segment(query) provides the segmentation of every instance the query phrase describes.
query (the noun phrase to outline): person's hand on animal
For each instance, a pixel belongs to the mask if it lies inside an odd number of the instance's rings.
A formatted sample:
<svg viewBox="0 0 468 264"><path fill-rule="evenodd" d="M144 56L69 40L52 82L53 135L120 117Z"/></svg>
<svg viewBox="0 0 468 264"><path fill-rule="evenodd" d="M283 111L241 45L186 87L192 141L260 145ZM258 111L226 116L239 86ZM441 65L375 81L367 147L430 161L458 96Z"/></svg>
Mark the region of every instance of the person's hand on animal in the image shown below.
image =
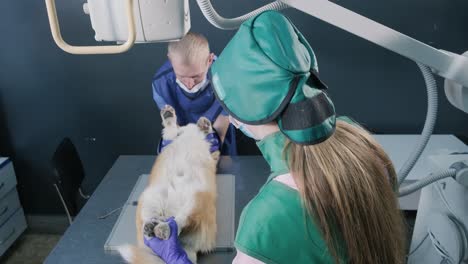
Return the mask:
<svg viewBox="0 0 468 264"><path fill-rule="evenodd" d="M178 227L176 222L172 216L171 218L167 219L167 224L169 228L170 235L169 235L168 239L161 239L155 236L149 237L145 235L144 240L145 245L149 247L152 251L168 264L192 264L188 257L186 252L182 247L178 238Z"/></svg>
<svg viewBox="0 0 468 264"><path fill-rule="evenodd" d="M159 153L161 153L163 149L167 147L168 145L172 143L173 140L170 140L161 138L161 140L158 147L159 147L158 152Z"/></svg>
<svg viewBox="0 0 468 264"><path fill-rule="evenodd" d="M216 131L210 132L212 133L207 134L205 140L210 143L210 152L212 153L218 151L220 151L221 147L221 142L219 137Z"/></svg>
<svg viewBox="0 0 468 264"><path fill-rule="evenodd" d="M210 143L210 152L212 153L218 151L220 151L221 147L221 143L220 139L218 135L215 131L211 132L212 133L207 134L205 140ZM171 140L161 139L159 147L159 153L166 147L171 144L173 140Z"/></svg>

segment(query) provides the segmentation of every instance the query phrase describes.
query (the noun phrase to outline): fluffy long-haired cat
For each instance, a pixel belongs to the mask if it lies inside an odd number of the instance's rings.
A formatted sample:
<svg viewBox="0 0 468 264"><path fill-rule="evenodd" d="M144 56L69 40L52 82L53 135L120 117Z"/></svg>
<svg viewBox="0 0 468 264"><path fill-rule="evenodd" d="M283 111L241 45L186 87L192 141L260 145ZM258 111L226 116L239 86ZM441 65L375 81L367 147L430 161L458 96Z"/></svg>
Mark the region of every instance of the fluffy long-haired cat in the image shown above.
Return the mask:
<svg viewBox="0 0 468 264"><path fill-rule="evenodd" d="M210 121L202 116L196 124L192 124L182 127L177 126L177 117L174 108L167 106L161 112L164 127L163 138L172 141L158 156L151 172L148 185L139 199L136 216L136 225L138 245L126 245L119 248L120 255L128 262L134 264L165 263L148 248L144 244L143 235L153 233L161 239L167 239L170 234L170 230L165 220L174 215L179 229L179 238L191 261L196 264L196 252L208 252L215 247L216 227L216 166L219 155L219 151L210 154L210 145L205 139L206 135L213 131Z"/></svg>

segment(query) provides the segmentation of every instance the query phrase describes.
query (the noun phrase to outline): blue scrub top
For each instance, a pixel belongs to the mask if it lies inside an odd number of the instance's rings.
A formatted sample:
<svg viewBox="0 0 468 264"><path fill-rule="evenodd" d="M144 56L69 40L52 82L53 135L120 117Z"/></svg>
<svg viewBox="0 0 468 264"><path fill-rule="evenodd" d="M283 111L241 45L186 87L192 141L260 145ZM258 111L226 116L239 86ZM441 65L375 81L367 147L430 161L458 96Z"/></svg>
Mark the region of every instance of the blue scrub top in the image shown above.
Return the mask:
<svg viewBox="0 0 468 264"><path fill-rule="evenodd" d="M211 83L211 75L209 72L207 78L210 82L206 88L193 94L185 92L177 83L174 71L170 61L167 61L156 73L153 78L152 83L153 97L159 109L162 109L166 104L171 106L176 110L178 125L183 126L192 123L196 123L201 116L208 118L213 123L219 115L227 115L220 104L216 99L214 93ZM221 148L221 155L237 155L235 136L235 129L231 124L226 134L225 139Z"/></svg>

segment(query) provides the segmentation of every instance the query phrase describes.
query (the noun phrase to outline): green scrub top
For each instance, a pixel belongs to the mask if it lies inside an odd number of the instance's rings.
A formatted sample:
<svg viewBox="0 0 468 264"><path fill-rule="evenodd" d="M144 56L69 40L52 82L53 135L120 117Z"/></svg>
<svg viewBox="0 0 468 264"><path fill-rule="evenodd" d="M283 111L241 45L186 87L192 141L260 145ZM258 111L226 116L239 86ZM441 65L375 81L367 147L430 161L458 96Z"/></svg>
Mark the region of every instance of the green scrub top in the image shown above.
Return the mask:
<svg viewBox="0 0 468 264"><path fill-rule="evenodd" d="M272 180L277 176L288 172L288 167L283 158L282 152L284 147L285 137L280 131L267 137L258 143L258 146L271 168L272 172L267 182L243 210L240 220L235 242L236 248L246 254L267 264L304 263L334 263L334 259L329 252L326 243L323 239L319 228L311 217L307 216L302 204L299 192L277 181Z"/></svg>

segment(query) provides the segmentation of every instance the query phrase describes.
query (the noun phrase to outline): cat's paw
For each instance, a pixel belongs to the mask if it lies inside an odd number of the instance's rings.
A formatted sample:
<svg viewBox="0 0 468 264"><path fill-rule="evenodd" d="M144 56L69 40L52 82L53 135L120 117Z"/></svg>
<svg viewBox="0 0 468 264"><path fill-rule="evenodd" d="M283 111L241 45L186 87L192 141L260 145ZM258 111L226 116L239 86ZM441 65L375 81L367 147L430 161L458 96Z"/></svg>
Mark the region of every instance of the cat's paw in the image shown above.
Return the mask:
<svg viewBox="0 0 468 264"><path fill-rule="evenodd" d="M150 221L145 223L143 228L144 234L145 236L149 237L153 237L155 236L154 231L155 225L156 227L159 222L156 218L152 218Z"/></svg>
<svg viewBox="0 0 468 264"><path fill-rule="evenodd" d="M175 125L176 121L176 115L175 110L172 106L168 105L167 105L161 110L160 114L163 121L164 128L165 127L169 127L167 126Z"/></svg>
<svg viewBox="0 0 468 264"><path fill-rule="evenodd" d="M212 132L212 125L210 121L210 120L205 117L200 117L198 121L197 120L197 125L200 129L202 131L207 134Z"/></svg>
<svg viewBox="0 0 468 264"><path fill-rule="evenodd" d="M154 227L154 235L160 239L165 240L169 239L171 232L169 224L166 222L161 222Z"/></svg>

